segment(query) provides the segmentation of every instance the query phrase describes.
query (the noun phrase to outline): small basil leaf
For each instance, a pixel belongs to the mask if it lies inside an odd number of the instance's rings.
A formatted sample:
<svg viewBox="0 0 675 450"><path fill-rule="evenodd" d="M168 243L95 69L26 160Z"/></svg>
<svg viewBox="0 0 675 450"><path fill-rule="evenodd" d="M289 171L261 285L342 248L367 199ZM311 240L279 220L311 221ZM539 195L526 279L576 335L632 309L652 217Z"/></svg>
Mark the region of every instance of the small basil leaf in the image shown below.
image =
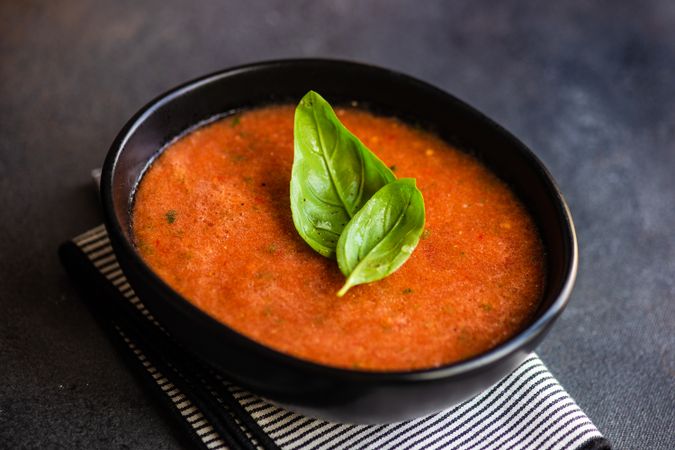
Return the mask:
<svg viewBox="0 0 675 450"><path fill-rule="evenodd" d="M348 223L339 239L336 251L339 268L348 279L337 295L342 296L353 286L382 279L397 270L409 257L415 248L424 229L425 219L424 201L421 192L417 189L414 179L406 178L388 184L381 188Z"/></svg>
<svg viewBox="0 0 675 450"><path fill-rule="evenodd" d="M344 228L354 214L383 186L396 179L390 169L341 124L330 105L316 92L310 91L300 101L295 112L294 135L294 157L290 189L291 210L295 227L303 239L318 252L327 257L334 257L337 242Z"/></svg>

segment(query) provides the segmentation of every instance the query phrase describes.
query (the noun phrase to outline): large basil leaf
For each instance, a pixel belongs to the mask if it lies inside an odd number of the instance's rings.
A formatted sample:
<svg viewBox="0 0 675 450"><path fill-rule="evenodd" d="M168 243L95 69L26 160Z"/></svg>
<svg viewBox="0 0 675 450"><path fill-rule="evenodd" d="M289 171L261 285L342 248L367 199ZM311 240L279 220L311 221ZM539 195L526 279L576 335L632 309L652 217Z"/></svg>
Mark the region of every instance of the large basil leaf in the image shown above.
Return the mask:
<svg viewBox="0 0 675 450"><path fill-rule="evenodd" d="M310 91L300 101L295 112L294 135L294 158L290 189L291 210L296 229L304 240L319 253L327 257L334 257L337 242L345 226L363 205L383 186L396 179L391 170L342 125L327 101L314 91Z"/></svg>
<svg viewBox="0 0 675 450"><path fill-rule="evenodd" d="M358 211L342 232L336 249L338 265L347 279L337 296L342 296L353 286L382 279L397 270L409 257L417 245L425 225L425 210L422 194L416 187L414 179L406 178L385 185Z"/></svg>

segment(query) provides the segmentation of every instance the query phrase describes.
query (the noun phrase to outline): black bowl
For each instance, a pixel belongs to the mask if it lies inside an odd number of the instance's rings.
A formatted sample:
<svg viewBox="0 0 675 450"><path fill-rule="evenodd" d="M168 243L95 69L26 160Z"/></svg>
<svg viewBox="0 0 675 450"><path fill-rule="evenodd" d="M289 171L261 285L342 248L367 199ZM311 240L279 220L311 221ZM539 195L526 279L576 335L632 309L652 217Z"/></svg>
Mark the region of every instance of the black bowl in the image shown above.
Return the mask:
<svg viewBox="0 0 675 450"><path fill-rule="evenodd" d="M543 338L568 301L577 271L577 244L572 220L564 200L547 170L525 145L481 113L447 93L421 81L389 70L350 62L327 60L282 60L233 68L191 81L160 96L141 109L123 128L110 148L102 171L101 192L107 229L120 264L134 289L150 310L185 347L220 369L241 385L292 409L312 416L355 423L392 422L435 412L474 396L515 369ZM546 249L547 271L545 294L535 317L527 328L498 347L470 359L432 369L394 372L370 372L329 367L292 357L257 343L212 318L188 302L161 280L141 259L131 243L130 212L135 187L148 163L167 142L200 122L233 110L282 101L296 102L311 88L336 103L358 100L370 107L426 127L461 149L477 156L514 190L536 221Z"/></svg>

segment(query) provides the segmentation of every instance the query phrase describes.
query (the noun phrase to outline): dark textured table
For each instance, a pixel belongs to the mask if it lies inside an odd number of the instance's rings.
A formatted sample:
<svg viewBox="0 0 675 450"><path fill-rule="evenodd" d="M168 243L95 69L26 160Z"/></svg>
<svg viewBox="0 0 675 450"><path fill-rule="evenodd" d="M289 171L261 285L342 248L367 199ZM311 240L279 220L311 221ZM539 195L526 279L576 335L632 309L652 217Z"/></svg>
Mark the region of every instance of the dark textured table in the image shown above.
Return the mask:
<svg viewBox="0 0 675 450"><path fill-rule="evenodd" d="M538 351L552 371L618 449L675 449L675 3L670 2L488 2L316 1L294 2L274 1L176 3L164 1L94 3L81 0L50 2L4 0L0 5L0 268L0 447L129 448L175 448L182 445L170 422L162 416L129 373L79 299L55 256L58 243L102 221L88 172L99 165L118 128L146 101L177 83L228 66L265 59L305 56L340 57L368 62L400 70L440 86L484 111L529 144L549 167L568 200L577 225L581 252L580 274L570 306Z"/></svg>

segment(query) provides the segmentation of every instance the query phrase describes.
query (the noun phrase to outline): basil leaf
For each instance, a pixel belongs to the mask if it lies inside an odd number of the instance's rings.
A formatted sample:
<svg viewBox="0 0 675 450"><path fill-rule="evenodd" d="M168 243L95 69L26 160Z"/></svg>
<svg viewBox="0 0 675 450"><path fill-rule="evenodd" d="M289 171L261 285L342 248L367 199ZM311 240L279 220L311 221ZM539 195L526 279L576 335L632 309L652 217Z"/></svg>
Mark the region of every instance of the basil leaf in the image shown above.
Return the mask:
<svg viewBox="0 0 675 450"><path fill-rule="evenodd" d="M425 213L424 202L421 192L417 189L414 179L406 178L387 184L376 193L352 219L345 228L339 239L336 252L339 268L348 279L337 295L342 296L353 286L382 279L397 270L409 257L417 245L425 224Z"/></svg>
<svg viewBox="0 0 675 450"><path fill-rule="evenodd" d="M310 90L300 101L295 112L294 135L294 157L290 189L291 208L294 224L301 237L315 250L326 257L334 257L337 242L344 228L354 214L383 186L396 179L390 169L341 124L328 102L315 92Z"/></svg>

